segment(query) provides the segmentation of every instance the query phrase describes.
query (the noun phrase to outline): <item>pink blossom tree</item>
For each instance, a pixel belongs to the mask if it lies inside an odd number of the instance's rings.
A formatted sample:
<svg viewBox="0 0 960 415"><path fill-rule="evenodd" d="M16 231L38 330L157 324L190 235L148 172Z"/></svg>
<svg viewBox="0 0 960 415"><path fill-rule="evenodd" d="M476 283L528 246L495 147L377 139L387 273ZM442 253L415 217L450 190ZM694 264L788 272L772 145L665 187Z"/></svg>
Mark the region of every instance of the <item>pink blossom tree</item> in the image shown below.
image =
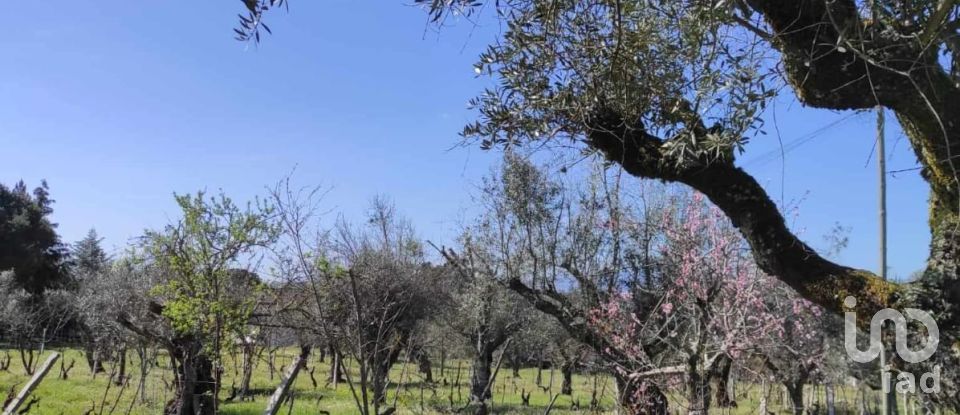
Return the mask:
<svg viewBox="0 0 960 415"><path fill-rule="evenodd" d="M591 312L591 324L610 336L623 352L657 369L627 373L627 377L651 378L665 386L682 378L684 384L686 408L690 413L705 413L711 405L711 390L715 390L717 406L734 406L727 383L733 360L756 353L762 341L782 326L782 315L771 312L764 299L775 281L758 271L744 242L717 209L706 204L698 194L682 194L671 198L666 206L655 214L659 215L653 277L641 289L622 292ZM639 223L626 223L627 228L644 226ZM644 307L637 304L654 303L654 307ZM630 368L622 367L618 370L629 372Z"/></svg>
<svg viewBox="0 0 960 415"><path fill-rule="evenodd" d="M792 290L782 284L778 284L766 295L768 306L772 313L783 316L779 327L760 340L763 344L758 352L766 368L775 380L784 386L791 401L792 412L796 415L804 414L804 386L817 378L822 377L831 343L827 335L828 327L833 321L824 315L821 308L801 298ZM835 345L838 351L840 345Z"/></svg>
<svg viewBox="0 0 960 415"><path fill-rule="evenodd" d="M577 341L587 345L606 363L617 381L620 406L628 413L666 413L669 391L684 390L683 396L672 400L693 413L706 413L716 390L718 406L733 406L727 383L733 362L761 354L772 338L784 335L789 314L767 297L782 286L757 269L745 241L722 213L697 194L647 182L631 187L640 191L623 192L618 174L598 168L590 173L589 185L573 190L518 155L507 154L503 168L484 184L482 199L487 208L472 230L472 249L483 249L489 262L498 266L497 280L527 299L536 309L554 317Z"/></svg>

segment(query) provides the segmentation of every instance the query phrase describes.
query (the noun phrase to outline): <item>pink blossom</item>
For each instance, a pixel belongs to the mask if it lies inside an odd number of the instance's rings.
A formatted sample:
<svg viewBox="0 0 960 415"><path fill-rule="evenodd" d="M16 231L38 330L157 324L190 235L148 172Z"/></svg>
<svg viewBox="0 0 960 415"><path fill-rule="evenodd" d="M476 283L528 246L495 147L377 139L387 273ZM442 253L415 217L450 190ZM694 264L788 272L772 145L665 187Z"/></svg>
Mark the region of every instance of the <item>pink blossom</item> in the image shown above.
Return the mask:
<svg viewBox="0 0 960 415"><path fill-rule="evenodd" d="M672 312L673 308L673 304L668 302L662 304L661 308L664 313L668 315Z"/></svg>

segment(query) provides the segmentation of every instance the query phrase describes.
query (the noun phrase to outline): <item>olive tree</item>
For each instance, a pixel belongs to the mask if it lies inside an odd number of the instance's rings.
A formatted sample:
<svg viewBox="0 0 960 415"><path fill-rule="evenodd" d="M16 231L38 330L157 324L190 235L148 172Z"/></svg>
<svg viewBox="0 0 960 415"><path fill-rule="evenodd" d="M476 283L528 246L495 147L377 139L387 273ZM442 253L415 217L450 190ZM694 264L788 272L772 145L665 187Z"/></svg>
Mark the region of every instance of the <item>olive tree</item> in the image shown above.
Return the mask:
<svg viewBox="0 0 960 415"><path fill-rule="evenodd" d="M846 295L856 295L862 317L888 306L919 308L934 312L945 344L954 344L960 332L960 180L955 161L960 148L960 20L960 6L954 1L868 0L774 0L622 1L539 1L418 0L440 25L458 16L474 16L484 10L493 10L505 29L478 61L476 71L493 77L496 85L474 100L480 119L466 128L463 135L485 148L527 146L565 152L572 148L596 154L631 175L686 185L706 195L730 220L748 243L760 270L783 281L804 298L837 314ZM907 136L920 164L920 174L929 186L929 226L932 238L925 272L917 280L906 283L885 282L872 272L847 266L822 256L788 227L783 214L758 181L735 162L746 141L758 135L766 102L781 94L789 94L808 107L825 110L852 111L880 108L893 113ZM240 40L258 39L265 11L285 3L280 0L251 0L237 30ZM955 389L951 386L936 398L960 407ZM956 364L953 353L941 352L927 363ZM516 289L539 295L538 287L516 285Z"/></svg>
<svg viewBox="0 0 960 415"><path fill-rule="evenodd" d="M494 77L497 85L474 100L480 119L466 128L463 134L486 148L523 145L557 149L578 148L602 157L631 175L682 184L703 193L726 215L748 243L760 270L785 282L806 299L834 313L842 312L842 300L849 295L857 296L861 317L888 306L920 308L934 313L944 344L954 344L960 332L960 235L960 177L957 173L956 156L960 149L960 47L960 4L953 1L853 0L711 0L686 2L666 1L514 1L506 2L421 0L436 22L493 8L508 30L478 59L477 71ZM919 279L906 283L885 282L872 272L843 265L818 253L787 226L784 216L758 181L735 162L747 141L760 135L766 102L788 93L810 108L844 111L880 108L895 114L919 161L920 175L929 185L929 226L932 238L925 271ZM943 349L924 364L956 365L955 355ZM958 407L957 393L952 385L934 398Z"/></svg>
<svg viewBox="0 0 960 415"><path fill-rule="evenodd" d="M20 359L24 372L29 375L33 373L39 361L39 352L74 318L74 309L72 305L74 294L62 289L49 289L44 291L42 295L33 294L20 286L14 271L1 271L0 276L0 335L10 340L20 355Z"/></svg>
<svg viewBox="0 0 960 415"><path fill-rule="evenodd" d="M163 346L172 354L174 347L168 340L175 336L170 325L156 313L156 304L150 290L162 282L163 277L159 270L144 262L134 251L93 272L84 276L78 288L76 306L78 316L89 336L87 340L97 345L92 363L94 368L102 368L105 359L112 353L124 353L128 347L134 348L140 359L138 385L139 398L142 402L146 397L146 379L150 368L149 349L156 346ZM124 382L125 368L117 367L114 381ZM137 332L129 331L124 326L135 327ZM97 376L97 371L92 371L93 376Z"/></svg>
<svg viewBox="0 0 960 415"><path fill-rule="evenodd" d="M539 314L520 297L507 289L499 283L508 268L519 264L505 264L497 260L498 256L490 251L498 248L494 245L485 245L482 237L474 239L468 231L461 239L461 246L456 249L442 250L443 254L451 265L449 288L449 307L440 318L465 340L472 354L470 397L469 405L473 406L475 414L486 414L493 395L493 383L497 374L494 367L495 352L503 346L533 318L540 317L533 314ZM500 362L507 351L502 350Z"/></svg>
<svg viewBox="0 0 960 415"><path fill-rule="evenodd" d="M942 314L942 325L952 330L954 322L957 241L955 231L960 205L960 186L953 159L960 149L960 122L954 109L960 101L960 79L957 4L951 1L856 0L640 2L619 0L546 2L530 1L499 2L495 6L509 28L480 58L477 69L498 79L498 86L475 99L480 119L463 132L485 147L525 144L571 144L599 154L631 175L684 184L702 192L729 217L750 245L762 270L788 283L804 297L832 311L842 311L836 292L856 294L864 307L879 309L889 304L920 305ZM798 100L811 107L835 110L861 110L882 106L895 114L913 146L931 191L930 203L931 245L929 270L921 280L909 285L886 284L870 272L843 266L823 257L789 230L778 208L757 181L735 163L735 156L760 128L765 104L782 90L792 90ZM435 19L478 11L485 2L422 0ZM911 292L923 292L944 300L922 300Z"/></svg>
<svg viewBox="0 0 960 415"><path fill-rule="evenodd" d="M626 408L645 408L656 411L665 409L666 399L657 385L645 379L634 379L631 374L653 368L650 359L638 359L629 352L646 346L639 342L625 349L616 336L598 329L591 322L591 311L613 300L650 277L648 267L638 266L645 254L642 238L630 238L622 224L616 182L602 173L592 174L591 185L581 189L571 189L518 154L508 154L499 170L484 182L482 201L484 210L468 241L481 268L561 325L576 340L592 348L616 377L621 405Z"/></svg>

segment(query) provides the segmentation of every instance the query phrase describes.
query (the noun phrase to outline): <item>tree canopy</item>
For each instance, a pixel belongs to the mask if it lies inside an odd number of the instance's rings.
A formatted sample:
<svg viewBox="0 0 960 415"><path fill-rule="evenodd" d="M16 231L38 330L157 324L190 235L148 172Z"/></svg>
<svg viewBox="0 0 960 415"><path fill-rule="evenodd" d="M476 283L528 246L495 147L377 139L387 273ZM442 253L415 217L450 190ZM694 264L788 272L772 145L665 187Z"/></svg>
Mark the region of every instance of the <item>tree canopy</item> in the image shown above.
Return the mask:
<svg viewBox="0 0 960 415"><path fill-rule="evenodd" d="M56 230L57 225L50 220L54 201L49 196L49 189L45 181L31 193L21 180L11 189L0 183L0 270L13 270L15 283L32 294L39 294L45 289L58 286L66 280L64 262L68 255L65 245L61 242Z"/></svg>

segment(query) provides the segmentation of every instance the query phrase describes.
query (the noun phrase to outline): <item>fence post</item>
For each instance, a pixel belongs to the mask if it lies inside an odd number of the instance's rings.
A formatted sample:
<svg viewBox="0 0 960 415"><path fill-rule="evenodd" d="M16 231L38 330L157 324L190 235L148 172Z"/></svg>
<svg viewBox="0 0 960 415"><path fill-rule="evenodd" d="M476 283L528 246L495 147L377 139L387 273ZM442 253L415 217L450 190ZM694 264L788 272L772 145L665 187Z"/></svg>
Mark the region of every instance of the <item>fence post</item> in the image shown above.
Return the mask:
<svg viewBox="0 0 960 415"><path fill-rule="evenodd" d="M300 370L304 365L309 356L311 348L308 346L302 346L300 355L293 360L280 384L275 391L269 400L263 414L266 415L275 415L279 410L284 398L288 393L294 382Z"/></svg>
<svg viewBox="0 0 960 415"><path fill-rule="evenodd" d="M21 390L18 394L9 404L4 410L3 415L13 415L34 389L42 380L61 355L55 351L50 356L34 374L30 380Z"/></svg>
<svg viewBox="0 0 960 415"><path fill-rule="evenodd" d="M825 397L827 409L827 415L835 415L835 391L833 383L827 383L825 386Z"/></svg>

